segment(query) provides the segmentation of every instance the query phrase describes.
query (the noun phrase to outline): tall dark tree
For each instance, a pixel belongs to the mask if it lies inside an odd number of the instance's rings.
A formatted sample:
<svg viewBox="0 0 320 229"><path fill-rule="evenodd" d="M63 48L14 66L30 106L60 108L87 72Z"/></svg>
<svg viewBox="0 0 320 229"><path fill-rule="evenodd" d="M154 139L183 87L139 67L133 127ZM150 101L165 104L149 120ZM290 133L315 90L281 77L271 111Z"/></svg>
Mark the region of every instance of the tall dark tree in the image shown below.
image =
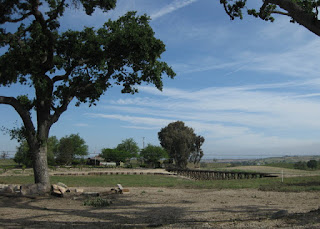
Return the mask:
<svg viewBox="0 0 320 229"><path fill-rule="evenodd" d="M82 138L77 134L71 134L71 135L61 138L59 142L56 158L57 163L59 164L63 164L70 165L77 156L78 156L82 157L88 155L88 147L85 143L85 140Z"/></svg>
<svg viewBox="0 0 320 229"><path fill-rule="evenodd" d="M311 169L317 169L318 166L318 162L315 160L309 160L307 163L307 167Z"/></svg>
<svg viewBox="0 0 320 229"><path fill-rule="evenodd" d="M202 149L201 148L201 147L205 140L204 137L203 137L199 135L200 136L196 136L194 148L194 150L191 154L189 160L191 162L195 164L199 163L204 154Z"/></svg>
<svg viewBox="0 0 320 229"><path fill-rule="evenodd" d="M303 26L316 35L320 36L320 29L319 12L320 0L261 0L261 7L258 9L248 9L247 4L248 0L220 0L220 3L223 5L226 12L230 17L233 21L236 17L243 18L243 9L245 9L249 15L252 15L266 21L274 21L273 15L276 14L288 16L290 18L290 22L297 23Z"/></svg>
<svg viewBox="0 0 320 229"><path fill-rule="evenodd" d="M200 155L202 151L200 147L201 147L200 141L199 144L197 142L201 137L196 135L193 129L189 127L185 126L184 122L180 121L176 121L161 129L159 133L158 132L158 137L160 141L161 146L169 153L169 157L173 159L176 165L176 167L184 169L187 167L188 160L193 152L198 151ZM197 143L199 148L197 150ZM204 142L204 137L203 140Z"/></svg>
<svg viewBox="0 0 320 229"><path fill-rule="evenodd" d="M104 93L114 84L122 86L122 93L134 93L139 90L134 86L143 82L154 84L158 89L162 90L162 75L166 74L173 79L175 72L164 62L159 61L160 56L165 50L165 46L162 41L154 37L154 33L149 24L150 18L145 15L139 17L133 12L129 12L115 21L108 20L101 29L85 28L81 31L68 30L63 32L60 27L61 18L67 8L76 3L79 10L84 9L87 15L92 15L97 7L105 12L115 7L117 0L102 0L98 1L80 0L28 0L24 1L12 0L2 0L0 6L0 48L5 51L0 57L0 86L9 86L17 83L34 88L35 95L31 97L22 94L16 97L0 96L0 104L6 104L12 106L22 119L23 126L22 131L27 142L32 155L35 183L40 183L44 189L49 189L49 178L47 162L47 142L51 126L58 121L62 113L66 111L71 101L77 99L76 105L83 103L95 104ZM8 31L4 28L13 23L16 31ZM36 111L36 119L32 119L32 110Z"/></svg>

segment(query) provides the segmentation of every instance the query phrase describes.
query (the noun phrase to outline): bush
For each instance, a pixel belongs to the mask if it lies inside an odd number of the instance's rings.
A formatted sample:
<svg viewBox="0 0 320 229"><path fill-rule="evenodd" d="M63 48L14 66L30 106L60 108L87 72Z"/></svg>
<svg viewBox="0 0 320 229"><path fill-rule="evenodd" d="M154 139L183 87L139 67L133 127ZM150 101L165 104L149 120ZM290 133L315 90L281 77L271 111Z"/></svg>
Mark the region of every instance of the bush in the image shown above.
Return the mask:
<svg viewBox="0 0 320 229"><path fill-rule="evenodd" d="M311 169L317 169L318 166L318 162L315 160L309 160L307 163L307 167Z"/></svg>
<svg viewBox="0 0 320 229"><path fill-rule="evenodd" d="M306 162L298 161L300 162L296 162L294 165L294 168L297 169L303 170L307 170L307 163Z"/></svg>
<svg viewBox="0 0 320 229"><path fill-rule="evenodd" d="M113 203L112 202L104 198L98 197L94 198L91 198L84 201L84 206L103 207L108 206L109 206Z"/></svg>

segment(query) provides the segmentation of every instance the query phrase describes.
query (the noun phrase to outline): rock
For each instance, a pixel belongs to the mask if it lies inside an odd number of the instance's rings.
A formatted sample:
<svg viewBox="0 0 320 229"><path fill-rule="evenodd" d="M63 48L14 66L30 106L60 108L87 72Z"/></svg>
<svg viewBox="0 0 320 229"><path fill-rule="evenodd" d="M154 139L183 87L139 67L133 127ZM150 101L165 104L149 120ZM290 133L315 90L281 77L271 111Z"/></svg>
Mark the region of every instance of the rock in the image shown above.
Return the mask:
<svg viewBox="0 0 320 229"><path fill-rule="evenodd" d="M20 192L22 196L29 195L42 195L50 191L48 187L47 188L44 184L38 183L34 184L31 184L21 185L20 190Z"/></svg>
<svg viewBox="0 0 320 229"><path fill-rule="evenodd" d="M58 187L59 191L63 194L67 191L67 189L63 187L59 186Z"/></svg>
<svg viewBox="0 0 320 229"><path fill-rule="evenodd" d="M51 187L51 195L57 196L59 197L63 197L64 193L68 190L65 187L58 185L59 183L57 184L53 184Z"/></svg>
<svg viewBox="0 0 320 229"><path fill-rule="evenodd" d="M76 191L74 192L79 193L83 193L84 191L84 189L78 189L80 188L74 190Z"/></svg>
<svg viewBox="0 0 320 229"><path fill-rule="evenodd" d="M281 210L279 211L278 211L273 214L272 213L271 219L278 219L288 215L288 211L286 210Z"/></svg>
<svg viewBox="0 0 320 229"><path fill-rule="evenodd" d="M14 187L15 189L14 185L9 185L5 187L3 191L3 192L8 193L15 193Z"/></svg>
<svg viewBox="0 0 320 229"><path fill-rule="evenodd" d="M68 186L61 182L58 182L57 185L62 187L66 189L68 189Z"/></svg>
<svg viewBox="0 0 320 229"><path fill-rule="evenodd" d="M51 195L59 197L63 197L63 192L62 194L60 190L52 190L51 193Z"/></svg>

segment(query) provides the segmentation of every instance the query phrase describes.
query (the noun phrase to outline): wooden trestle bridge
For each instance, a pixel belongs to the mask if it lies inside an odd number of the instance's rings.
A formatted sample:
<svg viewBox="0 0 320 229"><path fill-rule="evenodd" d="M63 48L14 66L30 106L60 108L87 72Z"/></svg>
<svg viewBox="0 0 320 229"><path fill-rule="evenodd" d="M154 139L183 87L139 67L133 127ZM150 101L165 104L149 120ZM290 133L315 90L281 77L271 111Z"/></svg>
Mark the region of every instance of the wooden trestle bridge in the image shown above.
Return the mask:
<svg viewBox="0 0 320 229"><path fill-rule="evenodd" d="M273 177L277 177L277 175L267 173L251 172L226 171L201 170L178 169L177 169L167 169L168 172L171 172L177 174L177 175L186 177L197 180L220 180L241 179L252 179L256 178Z"/></svg>

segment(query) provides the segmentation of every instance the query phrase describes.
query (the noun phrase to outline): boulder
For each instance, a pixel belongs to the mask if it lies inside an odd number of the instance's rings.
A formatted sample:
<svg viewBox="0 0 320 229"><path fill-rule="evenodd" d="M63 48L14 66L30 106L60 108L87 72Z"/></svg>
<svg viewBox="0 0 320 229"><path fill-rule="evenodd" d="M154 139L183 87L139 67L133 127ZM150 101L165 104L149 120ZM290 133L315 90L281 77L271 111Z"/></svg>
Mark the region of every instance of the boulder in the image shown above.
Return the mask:
<svg viewBox="0 0 320 229"><path fill-rule="evenodd" d="M31 195L43 195L48 192L49 192L49 188L45 185L40 183L35 183L37 184L29 184L21 185L20 188L20 192L22 196Z"/></svg>
<svg viewBox="0 0 320 229"><path fill-rule="evenodd" d="M66 189L69 189L68 186L61 182L58 182L57 185L62 187Z"/></svg>
<svg viewBox="0 0 320 229"><path fill-rule="evenodd" d="M13 193L11 194L15 193L15 189L14 185L9 185L5 187L4 186L3 192L8 193Z"/></svg>
<svg viewBox="0 0 320 229"><path fill-rule="evenodd" d="M62 197L63 197L64 193L68 190L66 188L61 186L57 184L53 184L51 187L51 195Z"/></svg>
<svg viewBox="0 0 320 229"><path fill-rule="evenodd" d="M76 190L75 188L75 193L83 193L84 191L84 189L77 188Z"/></svg>

